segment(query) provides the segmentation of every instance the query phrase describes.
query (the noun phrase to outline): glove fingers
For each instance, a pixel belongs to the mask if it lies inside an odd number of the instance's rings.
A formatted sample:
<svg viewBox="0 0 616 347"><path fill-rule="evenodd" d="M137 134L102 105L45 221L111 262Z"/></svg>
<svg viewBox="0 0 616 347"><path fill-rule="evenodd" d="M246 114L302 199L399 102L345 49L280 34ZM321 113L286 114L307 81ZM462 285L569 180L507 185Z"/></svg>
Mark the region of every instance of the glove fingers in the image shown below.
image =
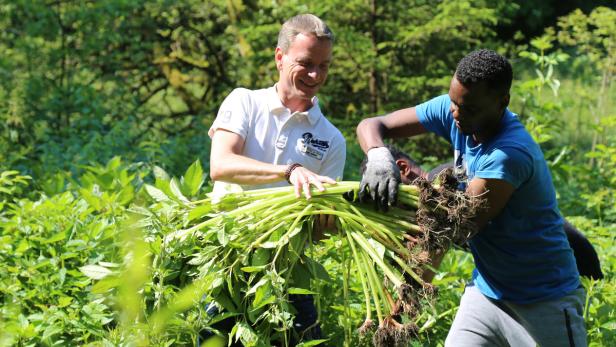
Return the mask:
<svg viewBox="0 0 616 347"><path fill-rule="evenodd" d="M361 202L363 202L367 200L368 196L368 183L362 180L360 184L360 187L358 195L360 203Z"/></svg>
<svg viewBox="0 0 616 347"><path fill-rule="evenodd" d="M388 207L388 188L389 180L385 180L378 188L378 195L375 200L377 200L378 205L379 209L384 210L382 211L387 211Z"/></svg>
<svg viewBox="0 0 616 347"><path fill-rule="evenodd" d="M398 183L397 181L392 179L388 181L388 185L389 193L388 198L389 196L389 203L390 205L394 205L397 201L398 193Z"/></svg>
<svg viewBox="0 0 616 347"><path fill-rule="evenodd" d="M380 182L378 182L371 187L370 188L370 196L373 201L377 201L377 200L379 196L378 191L380 184Z"/></svg>

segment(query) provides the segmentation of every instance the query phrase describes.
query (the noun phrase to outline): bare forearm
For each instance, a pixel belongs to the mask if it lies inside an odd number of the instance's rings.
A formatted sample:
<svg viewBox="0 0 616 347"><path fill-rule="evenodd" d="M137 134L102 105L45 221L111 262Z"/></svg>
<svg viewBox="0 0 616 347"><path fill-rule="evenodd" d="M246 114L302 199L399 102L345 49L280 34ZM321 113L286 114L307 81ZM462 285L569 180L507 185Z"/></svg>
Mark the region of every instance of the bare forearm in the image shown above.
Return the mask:
<svg viewBox="0 0 616 347"><path fill-rule="evenodd" d="M394 111L395 112L382 116L364 119L357 127L357 135L362 149L366 153L370 148L384 146L383 138L395 138L408 137L427 132L419 121L414 107Z"/></svg>
<svg viewBox="0 0 616 347"><path fill-rule="evenodd" d="M478 213L474 220L477 230L481 231L488 223L490 221L499 215L509 200L515 189L511 184L506 181L497 179L486 179L475 177L469 184L467 187L466 192L469 196L476 197L480 197L485 200L487 206Z"/></svg>
<svg viewBox="0 0 616 347"><path fill-rule="evenodd" d="M262 162L237 154L228 153L222 158L214 158L210 164L210 175L214 181L221 181L239 184L247 184L254 185L271 183L281 181L285 179L284 175L287 165L275 165Z"/></svg>
<svg viewBox="0 0 616 347"><path fill-rule="evenodd" d="M359 124L356 131L360 146L365 153L372 147L379 147L384 146L383 137L383 128L382 123L380 120L381 117L374 117L362 120Z"/></svg>

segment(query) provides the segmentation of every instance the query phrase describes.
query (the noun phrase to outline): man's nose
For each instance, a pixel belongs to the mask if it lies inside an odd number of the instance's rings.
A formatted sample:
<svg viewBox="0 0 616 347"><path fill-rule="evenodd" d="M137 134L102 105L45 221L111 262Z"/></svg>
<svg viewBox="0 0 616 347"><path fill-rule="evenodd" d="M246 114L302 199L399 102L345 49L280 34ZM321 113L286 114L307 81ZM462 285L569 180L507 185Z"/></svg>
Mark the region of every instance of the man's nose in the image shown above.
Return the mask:
<svg viewBox="0 0 616 347"><path fill-rule="evenodd" d="M452 103L450 106L450 112L455 116L453 117L458 117L459 112L459 108L457 107Z"/></svg>
<svg viewBox="0 0 616 347"><path fill-rule="evenodd" d="M316 80L322 78L322 76L324 72L322 69L317 66L314 66L308 73L308 74L311 78Z"/></svg>

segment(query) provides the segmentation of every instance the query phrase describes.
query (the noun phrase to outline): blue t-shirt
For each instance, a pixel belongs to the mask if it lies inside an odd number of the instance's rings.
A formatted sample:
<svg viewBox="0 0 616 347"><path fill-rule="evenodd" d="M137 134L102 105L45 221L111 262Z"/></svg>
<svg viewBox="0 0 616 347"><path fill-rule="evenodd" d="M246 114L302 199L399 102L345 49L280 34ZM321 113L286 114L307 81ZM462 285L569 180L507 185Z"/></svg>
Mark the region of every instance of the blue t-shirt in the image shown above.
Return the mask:
<svg viewBox="0 0 616 347"><path fill-rule="evenodd" d="M426 129L450 141L454 149L455 172L466 176L468 182L474 178L499 179L509 183L516 189L500 214L469 241L476 267L473 273L473 281L483 294L491 298L519 303L528 303L562 297L581 285L574 257L563 228L563 220L558 210L555 192L549 170L541 150L515 115L507 109L503 117L499 133L484 143L476 144L471 136L465 136L456 128L450 108L450 99L448 95L442 95L417 106L416 111L419 120Z"/></svg>

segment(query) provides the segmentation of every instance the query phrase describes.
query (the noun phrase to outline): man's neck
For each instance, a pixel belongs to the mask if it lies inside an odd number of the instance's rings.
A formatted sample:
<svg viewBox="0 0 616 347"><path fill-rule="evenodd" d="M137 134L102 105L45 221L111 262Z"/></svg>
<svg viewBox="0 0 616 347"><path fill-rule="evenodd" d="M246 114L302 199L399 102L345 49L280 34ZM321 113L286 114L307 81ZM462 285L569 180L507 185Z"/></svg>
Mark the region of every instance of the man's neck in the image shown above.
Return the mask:
<svg viewBox="0 0 616 347"><path fill-rule="evenodd" d="M472 137L475 143L478 144L484 143L490 140L500 132L502 125L502 121L506 112L504 110L501 117L493 124L485 128L484 130L472 135Z"/></svg>
<svg viewBox="0 0 616 347"><path fill-rule="evenodd" d="M311 100L307 100L285 95L277 85L276 90L279 98L283 105L290 110L291 113L298 112L304 112L310 109L313 105Z"/></svg>

